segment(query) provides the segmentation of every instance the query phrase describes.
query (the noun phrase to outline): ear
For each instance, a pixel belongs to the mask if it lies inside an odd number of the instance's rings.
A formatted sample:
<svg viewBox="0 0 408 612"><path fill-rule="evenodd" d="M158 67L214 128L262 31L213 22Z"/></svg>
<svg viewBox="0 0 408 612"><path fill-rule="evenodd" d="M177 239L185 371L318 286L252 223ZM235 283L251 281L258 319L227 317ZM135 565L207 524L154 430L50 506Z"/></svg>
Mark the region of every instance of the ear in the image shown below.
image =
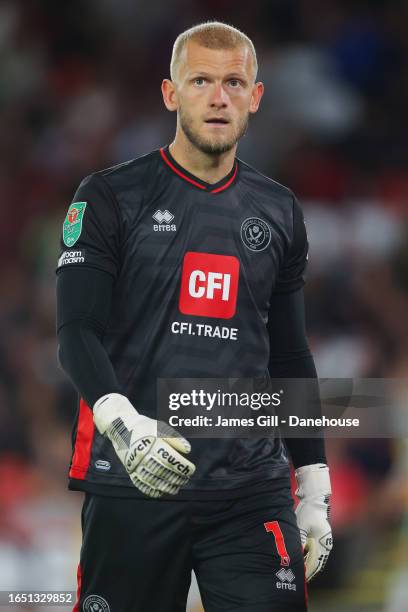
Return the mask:
<svg viewBox="0 0 408 612"><path fill-rule="evenodd" d="M162 82L161 89L164 103L166 107L169 111L176 111L178 106L177 99L177 94L175 86L173 82L169 79L164 79Z"/></svg>
<svg viewBox="0 0 408 612"><path fill-rule="evenodd" d="M249 110L250 113L256 113L259 107L261 99L263 95L264 91L264 86L262 82L259 82L254 84L252 92L251 100Z"/></svg>

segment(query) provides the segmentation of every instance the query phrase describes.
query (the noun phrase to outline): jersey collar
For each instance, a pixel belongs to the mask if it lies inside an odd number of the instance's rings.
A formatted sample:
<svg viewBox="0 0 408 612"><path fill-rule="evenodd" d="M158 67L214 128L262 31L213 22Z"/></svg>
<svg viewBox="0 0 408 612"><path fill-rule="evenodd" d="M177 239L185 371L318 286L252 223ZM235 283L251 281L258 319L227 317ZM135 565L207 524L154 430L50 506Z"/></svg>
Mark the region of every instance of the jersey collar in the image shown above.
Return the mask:
<svg viewBox="0 0 408 612"><path fill-rule="evenodd" d="M169 145L165 146L160 149L160 153L163 160L171 170L181 178L199 189L214 194L218 193L225 190L233 184L236 178L238 171L238 162L236 158L232 169L229 174L228 174L215 184L208 183L195 176L178 164L169 151Z"/></svg>

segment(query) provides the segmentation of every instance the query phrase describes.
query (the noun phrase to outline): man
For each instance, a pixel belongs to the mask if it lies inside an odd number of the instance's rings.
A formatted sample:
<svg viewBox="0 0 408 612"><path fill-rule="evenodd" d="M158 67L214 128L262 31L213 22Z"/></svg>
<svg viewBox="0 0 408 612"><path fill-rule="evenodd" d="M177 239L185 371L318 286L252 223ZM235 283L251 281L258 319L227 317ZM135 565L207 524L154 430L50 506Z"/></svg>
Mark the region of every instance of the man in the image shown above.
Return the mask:
<svg viewBox="0 0 408 612"><path fill-rule="evenodd" d="M305 547L307 580L322 569L331 547L328 507L331 489L322 439L286 441L297 474L299 503L295 517L291 496L288 461L282 439L195 439L190 443L170 428L158 432L156 417L156 382L158 378L263 377L268 367L273 377L317 377L304 331L303 278L307 254L307 241L301 210L291 190L265 177L235 157L237 143L246 130L249 114L258 111L264 84L256 82L257 62L253 43L238 29L214 21L186 30L174 43L170 79L163 80L162 93L166 108L177 113L177 129L173 144L137 159L91 174L80 183L64 222L57 281L59 360L81 396L74 436L69 488L86 492L82 515L83 540L78 571L78 601L74 610L108 610L124 612L182 612L194 568L206 612L231 611L264 612L307 609L302 543ZM227 337L199 333L204 324L229 328Z"/></svg>

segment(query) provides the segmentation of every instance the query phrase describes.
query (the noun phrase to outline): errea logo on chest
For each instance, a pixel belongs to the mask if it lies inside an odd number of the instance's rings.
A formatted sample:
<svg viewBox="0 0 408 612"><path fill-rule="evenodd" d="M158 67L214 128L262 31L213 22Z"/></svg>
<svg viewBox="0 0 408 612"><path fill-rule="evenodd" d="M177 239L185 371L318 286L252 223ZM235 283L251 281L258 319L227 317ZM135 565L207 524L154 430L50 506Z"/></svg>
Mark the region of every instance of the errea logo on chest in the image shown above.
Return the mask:
<svg viewBox="0 0 408 612"><path fill-rule="evenodd" d="M160 231L164 232L169 231L175 232L177 228L176 225L171 223L174 219L174 215L166 209L164 212L159 209L151 216L157 223L153 225L153 230L157 232Z"/></svg>
<svg viewBox="0 0 408 612"><path fill-rule="evenodd" d="M228 319L235 315L237 299L240 263L237 257L195 252L187 252L184 257L179 303L179 308L181 313L189 315Z"/></svg>

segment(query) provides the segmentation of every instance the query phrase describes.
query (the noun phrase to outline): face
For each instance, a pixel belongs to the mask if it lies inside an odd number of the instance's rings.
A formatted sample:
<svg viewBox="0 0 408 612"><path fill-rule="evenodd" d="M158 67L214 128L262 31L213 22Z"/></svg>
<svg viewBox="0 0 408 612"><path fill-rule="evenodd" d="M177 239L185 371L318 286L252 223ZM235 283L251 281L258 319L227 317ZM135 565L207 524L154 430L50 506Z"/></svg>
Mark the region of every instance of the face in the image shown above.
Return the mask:
<svg viewBox="0 0 408 612"><path fill-rule="evenodd" d="M254 72L252 56L248 48L244 46L235 49L217 50L206 48L190 40L184 48L179 64L176 82L165 80L162 87L164 100L168 110L177 110L178 120L178 127L196 148L207 154L217 155L232 149L245 132L248 124L249 114L257 111L263 91L263 83L254 83Z"/></svg>

